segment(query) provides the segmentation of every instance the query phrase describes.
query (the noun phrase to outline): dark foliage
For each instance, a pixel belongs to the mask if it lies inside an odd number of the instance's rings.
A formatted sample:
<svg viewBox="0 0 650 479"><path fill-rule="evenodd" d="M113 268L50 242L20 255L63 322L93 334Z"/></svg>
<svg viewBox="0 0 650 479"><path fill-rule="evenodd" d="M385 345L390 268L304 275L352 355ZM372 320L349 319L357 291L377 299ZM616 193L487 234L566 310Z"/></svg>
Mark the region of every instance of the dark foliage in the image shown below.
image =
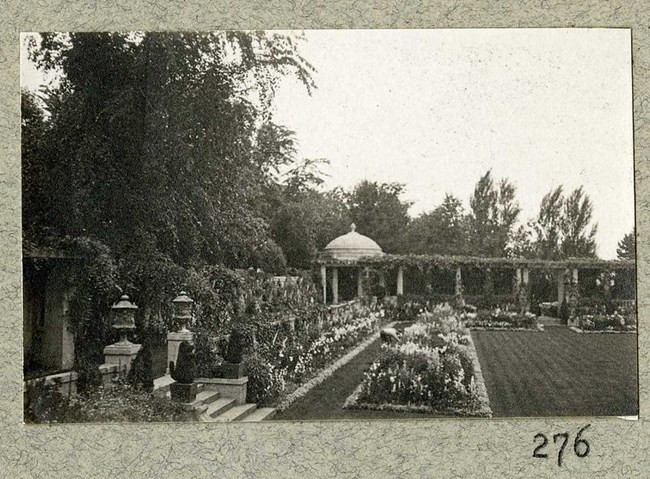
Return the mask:
<svg viewBox="0 0 650 479"><path fill-rule="evenodd" d="M176 363L172 362L170 368L171 377L176 381L183 384L189 384L193 382L196 377L196 368L194 350L193 346L189 343L183 340L180 344Z"/></svg>
<svg viewBox="0 0 650 479"><path fill-rule="evenodd" d="M243 357L245 345L245 340L246 340L244 332L238 328L231 332L229 340L226 354L224 360L230 363L241 363Z"/></svg>
<svg viewBox="0 0 650 479"><path fill-rule="evenodd" d="M145 340L143 343L141 348L131 365L127 378L128 383L133 387L137 389L142 389L149 392L153 391L154 384L154 380L151 349L149 341Z"/></svg>

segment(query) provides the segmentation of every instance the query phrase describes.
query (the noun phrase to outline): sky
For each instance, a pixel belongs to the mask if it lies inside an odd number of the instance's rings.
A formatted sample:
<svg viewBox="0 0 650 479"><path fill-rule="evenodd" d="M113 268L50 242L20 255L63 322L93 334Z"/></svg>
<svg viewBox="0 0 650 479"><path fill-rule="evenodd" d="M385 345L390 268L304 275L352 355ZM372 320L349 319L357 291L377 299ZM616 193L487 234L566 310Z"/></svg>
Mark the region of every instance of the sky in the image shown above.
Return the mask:
<svg viewBox="0 0 650 479"><path fill-rule="evenodd" d="M314 78L317 88L311 95L295 80L287 79L278 87L273 120L296 132L299 158L327 158L331 164L322 170L328 175L324 188L339 186L349 189L362 180L405 183L405 199L412 201L411 217L436 208L447 193L455 194L469 208L469 199L478 178L491 168L494 178L508 177L517 187L517 197L522 208L521 219L524 223L536 215L543 195L556 186L564 185L566 192L582 185L593 202L599 257L615 259L617 242L634 227L633 141L630 30L624 29L453 29L445 30L306 30L299 51L316 68ZM22 62L22 86L35 89L45 80L27 60Z"/></svg>
<svg viewBox="0 0 650 479"><path fill-rule="evenodd" d="M449 192L460 198L467 209L476 180L490 168L496 178L508 177L516 186L524 222L536 216L543 195L560 184L568 191L582 185L593 202L599 257L615 259L617 242L634 227L633 140L630 30L623 29L456 29L452 30L331 30L306 31L300 52L317 70L314 76L317 87L311 97L296 81L285 81L278 91L274 121L296 131L300 157L329 159L331 165L323 170L329 175L324 187L342 186L349 189L362 180L405 183L405 198L413 202L411 217L435 208Z"/></svg>

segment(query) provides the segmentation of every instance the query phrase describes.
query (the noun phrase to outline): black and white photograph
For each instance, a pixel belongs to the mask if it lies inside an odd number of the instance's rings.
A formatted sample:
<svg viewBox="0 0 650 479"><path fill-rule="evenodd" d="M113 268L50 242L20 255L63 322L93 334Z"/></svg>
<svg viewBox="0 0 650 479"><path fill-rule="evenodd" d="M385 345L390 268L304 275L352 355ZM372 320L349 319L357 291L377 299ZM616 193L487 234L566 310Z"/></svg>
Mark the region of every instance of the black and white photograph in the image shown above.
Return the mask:
<svg viewBox="0 0 650 479"><path fill-rule="evenodd" d="M24 32L20 38L24 422L28 424L127 422L215 422L481 419L531 417L639 417L632 65L631 31L623 28L490 28L400 30L295 30L184 32Z"/></svg>

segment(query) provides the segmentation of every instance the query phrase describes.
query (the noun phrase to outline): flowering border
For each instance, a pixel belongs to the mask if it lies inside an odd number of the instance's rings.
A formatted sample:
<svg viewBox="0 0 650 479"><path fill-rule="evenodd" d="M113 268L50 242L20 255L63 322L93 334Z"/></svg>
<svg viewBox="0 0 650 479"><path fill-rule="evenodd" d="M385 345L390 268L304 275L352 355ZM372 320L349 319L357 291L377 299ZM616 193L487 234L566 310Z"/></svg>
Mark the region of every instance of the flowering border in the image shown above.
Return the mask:
<svg viewBox="0 0 650 479"><path fill-rule="evenodd" d="M477 410L470 410L463 408L448 408L443 410L435 409L429 406L415 405L391 404L388 403L378 404L359 402L359 398L364 388L364 380L360 383L346 400L342 409L361 409L382 411L413 412L427 414L482 417L492 418L492 412L487 391L473 340L470 333L468 336L468 344L464 348L468 353L473 363L474 369L474 378L480 406Z"/></svg>
<svg viewBox="0 0 650 479"><path fill-rule="evenodd" d="M352 350L334 362L329 366L321 371L317 376L308 381L290 394L274 407L279 411L284 411L296 401L305 396L312 389L320 384L328 378L337 370L351 361L355 357L368 347L372 343L379 338L380 330L370 336L364 341ZM392 322L384 327L393 327L396 322Z"/></svg>
<svg viewBox="0 0 650 479"><path fill-rule="evenodd" d="M537 332L545 332L544 326L540 324L534 328L521 328L499 327L493 327L477 326L479 327L470 326L466 327L471 331L514 331Z"/></svg>

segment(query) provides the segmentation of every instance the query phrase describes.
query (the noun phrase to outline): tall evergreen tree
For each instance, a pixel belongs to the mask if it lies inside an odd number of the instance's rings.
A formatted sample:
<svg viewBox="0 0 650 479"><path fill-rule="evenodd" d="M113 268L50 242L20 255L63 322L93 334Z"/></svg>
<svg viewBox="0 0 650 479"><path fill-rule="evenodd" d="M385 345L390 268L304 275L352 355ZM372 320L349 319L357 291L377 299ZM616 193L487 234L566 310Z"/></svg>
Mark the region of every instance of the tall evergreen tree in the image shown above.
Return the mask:
<svg viewBox="0 0 650 479"><path fill-rule="evenodd" d="M562 256L561 247L563 224L564 220L563 216L564 202L563 187L560 186L548 192L542 199L535 227L537 235L536 246L538 256L542 259L557 259Z"/></svg>
<svg viewBox="0 0 650 479"><path fill-rule="evenodd" d="M564 257L596 257L596 246L595 237L597 230L597 225L592 224L593 205L589 197L585 194L582 186L576 189L565 199L564 208L563 231L562 252Z"/></svg>
<svg viewBox="0 0 650 479"><path fill-rule="evenodd" d="M591 200L581 186L565 197L562 185L550 191L543 197L535 224L535 228L537 235L536 246L538 258L547 259L557 259L573 257L596 257L596 246L595 237L597 230L597 225L592 224L593 208Z"/></svg>
<svg viewBox="0 0 650 479"><path fill-rule="evenodd" d="M617 248L617 258L623 260L636 260L636 249L635 228L631 232L625 235L619 242Z"/></svg>
<svg viewBox="0 0 650 479"><path fill-rule="evenodd" d="M470 251L472 255L493 256L498 257L507 255L507 247L520 212L520 208L515 196L517 188L507 179L501 179L496 185L489 169L479 180L470 199L469 229L471 246Z"/></svg>

